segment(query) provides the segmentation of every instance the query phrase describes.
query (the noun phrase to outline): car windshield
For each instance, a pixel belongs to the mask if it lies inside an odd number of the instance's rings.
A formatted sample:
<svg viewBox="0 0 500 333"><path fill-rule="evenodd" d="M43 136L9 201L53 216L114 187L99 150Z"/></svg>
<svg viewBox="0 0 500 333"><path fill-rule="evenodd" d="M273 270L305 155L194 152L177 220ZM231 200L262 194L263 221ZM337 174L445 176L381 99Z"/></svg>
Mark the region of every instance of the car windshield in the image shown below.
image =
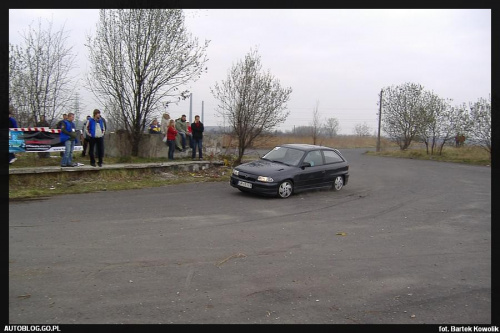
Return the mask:
<svg viewBox="0 0 500 333"><path fill-rule="evenodd" d="M276 147L270 151L262 157L263 159L275 162L277 162L293 166L297 166L304 154L304 152L300 150L292 148L282 147Z"/></svg>

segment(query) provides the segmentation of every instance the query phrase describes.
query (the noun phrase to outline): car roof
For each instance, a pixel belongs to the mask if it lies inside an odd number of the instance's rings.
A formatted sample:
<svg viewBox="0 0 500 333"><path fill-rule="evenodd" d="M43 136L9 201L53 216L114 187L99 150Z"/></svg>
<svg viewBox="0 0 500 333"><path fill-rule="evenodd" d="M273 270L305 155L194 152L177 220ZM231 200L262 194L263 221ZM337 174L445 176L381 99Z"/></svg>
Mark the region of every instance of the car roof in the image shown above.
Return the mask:
<svg viewBox="0 0 500 333"><path fill-rule="evenodd" d="M323 149L336 150L336 149L329 147L316 145L306 144L297 144L294 143L290 144L285 144L279 145L279 147L283 147L299 149L300 150L307 151L319 149Z"/></svg>

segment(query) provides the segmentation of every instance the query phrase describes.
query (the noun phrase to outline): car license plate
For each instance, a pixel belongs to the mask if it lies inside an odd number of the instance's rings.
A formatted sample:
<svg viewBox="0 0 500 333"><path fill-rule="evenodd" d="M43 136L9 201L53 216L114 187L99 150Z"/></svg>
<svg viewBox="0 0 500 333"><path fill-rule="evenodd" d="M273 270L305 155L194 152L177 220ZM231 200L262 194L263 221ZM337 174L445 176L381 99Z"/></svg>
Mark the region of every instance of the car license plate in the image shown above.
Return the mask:
<svg viewBox="0 0 500 333"><path fill-rule="evenodd" d="M238 181L238 185L246 188L252 188L252 184L250 183L245 182L241 181Z"/></svg>

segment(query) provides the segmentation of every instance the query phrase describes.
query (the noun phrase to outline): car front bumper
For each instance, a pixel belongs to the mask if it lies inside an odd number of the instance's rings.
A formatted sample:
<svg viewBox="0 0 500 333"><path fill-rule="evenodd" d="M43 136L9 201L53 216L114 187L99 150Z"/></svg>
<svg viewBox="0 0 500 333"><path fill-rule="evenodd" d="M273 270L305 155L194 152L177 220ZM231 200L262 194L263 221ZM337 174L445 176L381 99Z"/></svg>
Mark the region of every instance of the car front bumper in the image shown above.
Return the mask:
<svg viewBox="0 0 500 333"><path fill-rule="evenodd" d="M231 176L230 185L243 191L255 193L268 196L273 196L277 195L278 188L279 184L274 182L270 183L259 182L248 180L243 180L235 176ZM240 181L251 185L251 188L239 185Z"/></svg>

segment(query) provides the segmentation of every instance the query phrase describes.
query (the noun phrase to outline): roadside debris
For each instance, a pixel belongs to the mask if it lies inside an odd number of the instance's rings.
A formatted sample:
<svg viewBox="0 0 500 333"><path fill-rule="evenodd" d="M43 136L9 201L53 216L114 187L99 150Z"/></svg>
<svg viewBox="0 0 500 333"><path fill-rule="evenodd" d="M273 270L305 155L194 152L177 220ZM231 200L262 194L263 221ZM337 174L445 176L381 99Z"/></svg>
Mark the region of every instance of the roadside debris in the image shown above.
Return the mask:
<svg viewBox="0 0 500 333"><path fill-rule="evenodd" d="M229 260L234 258L238 258L247 257L245 254L241 253L236 253L238 254L234 254L217 263L216 266L220 268L221 264L222 265Z"/></svg>

